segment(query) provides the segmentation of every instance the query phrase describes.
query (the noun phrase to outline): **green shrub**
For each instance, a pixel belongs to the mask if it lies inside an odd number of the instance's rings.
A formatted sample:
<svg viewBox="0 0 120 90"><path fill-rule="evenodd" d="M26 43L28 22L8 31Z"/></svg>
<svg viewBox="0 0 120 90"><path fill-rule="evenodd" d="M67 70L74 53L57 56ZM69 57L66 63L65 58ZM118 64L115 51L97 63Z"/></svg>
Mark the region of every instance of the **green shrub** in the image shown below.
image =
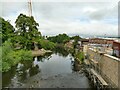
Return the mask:
<svg viewBox="0 0 120 90"><path fill-rule="evenodd" d="M21 59L20 53L17 51L12 51L9 53L8 54L6 57L7 57L7 62L11 64L11 66L13 66L17 64L17 62L18 64Z"/></svg>
<svg viewBox="0 0 120 90"><path fill-rule="evenodd" d="M65 43L70 40L70 38L67 34L63 33L64 34L55 35L57 36L48 37L47 39L51 41L51 42L58 43Z"/></svg>
<svg viewBox="0 0 120 90"><path fill-rule="evenodd" d="M4 42L1 48L2 50L2 55L3 57L7 55L7 54L13 50L12 43L11 44L10 40L6 41L5 40L5 44Z"/></svg>
<svg viewBox="0 0 120 90"><path fill-rule="evenodd" d="M27 60L32 60L32 52L27 50L20 50L17 52L21 55L18 55L22 58L20 59L24 61Z"/></svg>
<svg viewBox="0 0 120 90"><path fill-rule="evenodd" d="M77 57L82 63L84 59L84 53L82 52L77 52L75 55L76 59Z"/></svg>
<svg viewBox="0 0 120 90"><path fill-rule="evenodd" d="M6 72L11 69L11 65L7 62L2 62L2 72Z"/></svg>
<svg viewBox="0 0 120 90"><path fill-rule="evenodd" d="M8 41L4 43L3 46L4 47L0 47L0 51L2 51L2 59L1 57L2 61L1 59L2 63L2 72L6 72L7 71L13 66L14 66L20 62L20 61L25 60L32 60L32 52L27 50L15 50L17 51L13 50L13 49L10 42Z"/></svg>
<svg viewBox="0 0 120 90"><path fill-rule="evenodd" d="M51 50L55 48L56 44L47 40L40 39L38 43L39 44L38 47L40 44L40 47L46 49L47 50Z"/></svg>
<svg viewBox="0 0 120 90"><path fill-rule="evenodd" d="M2 47L0 45L0 73L2 70Z"/></svg>

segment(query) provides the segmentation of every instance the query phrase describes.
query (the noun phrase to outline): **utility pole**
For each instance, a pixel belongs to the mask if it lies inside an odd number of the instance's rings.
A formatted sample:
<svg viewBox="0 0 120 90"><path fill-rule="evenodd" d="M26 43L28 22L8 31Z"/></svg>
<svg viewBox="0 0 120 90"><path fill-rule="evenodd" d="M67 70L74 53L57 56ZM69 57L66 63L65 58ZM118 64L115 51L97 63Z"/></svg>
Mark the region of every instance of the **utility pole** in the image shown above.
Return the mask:
<svg viewBox="0 0 120 90"><path fill-rule="evenodd" d="M29 17L33 16L32 15L32 4L31 0L29 0L28 3L28 12L29 10L28 14L29 12ZM38 48L37 44L33 39L34 49L34 50L38 50Z"/></svg>
<svg viewBox="0 0 120 90"><path fill-rule="evenodd" d="M29 13L28 11L30 17L31 15L32 17L32 5L31 0L29 0L28 3L28 9Z"/></svg>

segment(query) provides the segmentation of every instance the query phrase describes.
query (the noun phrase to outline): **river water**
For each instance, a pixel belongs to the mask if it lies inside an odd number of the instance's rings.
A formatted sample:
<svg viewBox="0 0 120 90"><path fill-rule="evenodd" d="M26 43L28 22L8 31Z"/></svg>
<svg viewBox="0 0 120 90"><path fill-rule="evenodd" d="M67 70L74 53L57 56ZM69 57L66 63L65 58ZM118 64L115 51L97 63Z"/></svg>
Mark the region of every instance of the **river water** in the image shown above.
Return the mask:
<svg viewBox="0 0 120 90"><path fill-rule="evenodd" d="M32 61L27 61L21 62L17 65L14 67L9 71L5 73L3 73L2 79L2 83L3 87L20 88L91 88L92 86L86 76L83 70L84 68L83 69L82 65L78 65L74 58L71 54L66 52L62 53L58 52L55 52L51 54L47 54L44 56L34 57Z"/></svg>

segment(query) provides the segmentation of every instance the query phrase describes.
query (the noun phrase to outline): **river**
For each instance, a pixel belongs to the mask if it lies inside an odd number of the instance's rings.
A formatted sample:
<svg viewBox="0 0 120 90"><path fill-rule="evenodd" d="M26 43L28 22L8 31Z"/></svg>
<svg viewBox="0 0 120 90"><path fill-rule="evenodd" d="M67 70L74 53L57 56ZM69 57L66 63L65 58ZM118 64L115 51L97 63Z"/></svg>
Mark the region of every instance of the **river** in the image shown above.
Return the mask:
<svg viewBox="0 0 120 90"><path fill-rule="evenodd" d="M92 86L90 82L87 78L83 70L84 68L83 69L82 65L78 65L74 59L74 58L70 53L66 52L62 53L60 51L56 52L58 51L55 52L51 54L47 54L44 56L34 57L32 61L27 61L21 62L17 65L14 67L9 71L5 73L3 73L2 80L2 84L4 88L9 88L7 87L14 88L91 88Z"/></svg>

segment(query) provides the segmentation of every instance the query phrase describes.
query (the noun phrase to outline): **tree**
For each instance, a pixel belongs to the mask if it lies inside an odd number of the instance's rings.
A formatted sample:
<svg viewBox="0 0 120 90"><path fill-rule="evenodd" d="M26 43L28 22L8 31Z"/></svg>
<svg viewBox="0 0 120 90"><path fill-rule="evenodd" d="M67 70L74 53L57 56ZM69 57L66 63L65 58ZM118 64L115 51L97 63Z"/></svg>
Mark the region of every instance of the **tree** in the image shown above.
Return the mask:
<svg viewBox="0 0 120 90"><path fill-rule="evenodd" d="M32 52L27 50L21 50L23 49L19 50L14 50L13 45L12 47L12 43L10 39L8 39L8 40L4 42L2 46L0 46L0 51L2 51L2 56L1 54L2 59L1 57L2 60L0 60L1 63L0 64L1 67L0 66L0 71L1 69L3 73L4 72L5 72L11 69L11 67L16 65L17 64L21 61L32 60ZM2 67L2 69L1 68Z"/></svg>
<svg viewBox="0 0 120 90"><path fill-rule="evenodd" d="M73 39L77 41L82 38L78 35L77 35L72 37L69 39Z"/></svg>
<svg viewBox="0 0 120 90"><path fill-rule="evenodd" d="M46 38L49 40L55 43L64 43L70 40L69 36L63 33L64 34L60 34L56 36Z"/></svg>
<svg viewBox="0 0 120 90"><path fill-rule="evenodd" d="M12 37L14 37L14 33L15 29L14 28L9 22L4 20L4 19L0 17L0 39L2 42L3 43L7 40Z"/></svg>
<svg viewBox="0 0 120 90"><path fill-rule="evenodd" d="M38 42L39 49L43 48L47 50L51 50L55 48L56 44L52 42L48 41L50 40L40 39Z"/></svg>
<svg viewBox="0 0 120 90"><path fill-rule="evenodd" d="M78 41L82 38L80 37L76 35L76 36L71 37L71 39L75 40L74 41L73 45L75 49L77 47L78 43Z"/></svg>
<svg viewBox="0 0 120 90"><path fill-rule="evenodd" d="M35 21L33 16L30 17L22 14L20 14L16 20L15 22L17 30L16 31L16 35L19 36L23 36L21 38L23 39L20 40L20 44L22 44L24 48L28 48L27 49L29 48L30 49L32 45L35 41L37 39L41 38L41 34L38 30L38 28L39 24Z"/></svg>

